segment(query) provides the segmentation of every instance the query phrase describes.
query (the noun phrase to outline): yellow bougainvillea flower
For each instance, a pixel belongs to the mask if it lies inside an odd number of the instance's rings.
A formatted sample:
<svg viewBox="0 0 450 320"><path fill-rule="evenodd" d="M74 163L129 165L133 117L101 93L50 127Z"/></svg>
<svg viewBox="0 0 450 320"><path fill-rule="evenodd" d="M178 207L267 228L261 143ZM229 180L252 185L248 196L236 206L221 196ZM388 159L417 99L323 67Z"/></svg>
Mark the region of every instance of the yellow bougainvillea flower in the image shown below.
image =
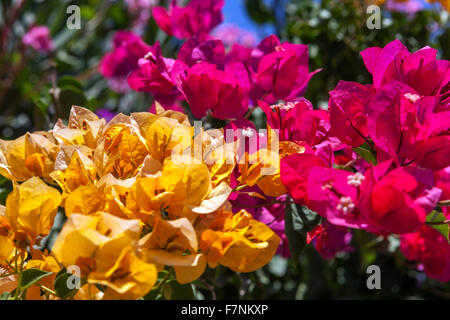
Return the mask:
<svg viewBox="0 0 450 320"><path fill-rule="evenodd" d="M6 266L6 262L12 260L14 253L14 248L13 242L10 236L11 232L11 227L6 217L5 218L6 208L0 204L0 268Z"/></svg>
<svg viewBox="0 0 450 320"><path fill-rule="evenodd" d="M77 260L84 259L85 262L92 258L94 262L112 264L107 261L94 261L98 256L105 256L107 259L117 257L118 252L109 251L109 249L119 246L121 248L136 245L140 234L140 226L138 220L130 220L122 219L104 212L99 212L94 215L89 216L73 213L67 220L58 236L52 249L53 253L59 262L66 266L77 265ZM102 253L100 249L106 249Z"/></svg>
<svg viewBox="0 0 450 320"><path fill-rule="evenodd" d="M104 293L98 289L96 285L89 283L87 283L79 289L76 293L73 298L75 300L102 300Z"/></svg>
<svg viewBox="0 0 450 320"><path fill-rule="evenodd" d="M68 121L68 126L65 126L60 119L54 127L52 132L58 142L64 145L84 145L94 149L97 144L97 142L106 123L105 119L99 119L97 115L88 109L76 106L72 106Z"/></svg>
<svg viewBox="0 0 450 320"><path fill-rule="evenodd" d="M44 286L49 289L54 290L54 282L57 274L61 269L55 258L49 255L47 251L44 252L37 250L33 252L33 258L26 263L25 268L26 269L36 268L47 272L51 272L53 273L45 277L38 281L38 284ZM47 297L37 284L28 288L26 292L26 300L41 300ZM57 298L51 295L47 298L53 299Z"/></svg>
<svg viewBox="0 0 450 320"><path fill-rule="evenodd" d="M280 238L266 225L258 221L253 219L251 215L244 210L235 214L225 211L217 213L206 230L201 231L199 247L206 254L206 259L211 267L215 267L219 264L226 266L237 272L249 272L254 271L262 267L269 262L275 253L280 242Z"/></svg>
<svg viewBox="0 0 450 320"><path fill-rule="evenodd" d="M82 276L87 278L89 283L99 283L105 285L112 291L108 293L111 297L134 298L142 296L148 292L156 281L157 275L156 267L137 258L134 252L136 248L141 231L139 221L124 219L103 212L99 212L91 216L73 213L66 222L55 242L52 251L57 259L66 266L77 265L80 269Z"/></svg>
<svg viewBox="0 0 450 320"><path fill-rule="evenodd" d="M58 156L61 160L58 159L55 165L55 170L50 175L58 184L64 192L64 195L68 194L75 190L81 185L86 185L95 181L97 177L94 163L89 156L84 153L79 147L66 148L62 147ZM64 163L67 159L67 156L70 160L68 162ZM62 160L63 157L66 160Z"/></svg>
<svg viewBox="0 0 450 320"><path fill-rule="evenodd" d="M103 211L105 204L105 195L104 188L97 188L94 183L91 182L86 185L82 185L80 186L68 195L64 202L65 214L69 217L73 213L78 213L88 215L93 214L99 211Z"/></svg>
<svg viewBox="0 0 450 320"><path fill-rule="evenodd" d="M20 242L27 240L32 244L36 242L37 238L47 236L53 225L55 216L59 205L61 202L61 196L58 190L48 186L39 178L34 177L20 184L14 183L13 191L8 196L6 202L6 217L10 223L14 238Z"/></svg>
<svg viewBox="0 0 450 320"><path fill-rule="evenodd" d="M245 159L244 163L239 163L238 166L241 176L237 179L240 184L245 184L249 186L257 185L262 190L265 195L276 197L286 193L286 190L281 182L280 175L280 160L277 152L265 149L261 149L256 152L251 154L246 153L244 157Z"/></svg>
<svg viewBox="0 0 450 320"><path fill-rule="evenodd" d="M158 178L158 186L159 186L166 191L175 193L175 198L173 199L173 205L181 204L184 205L199 205L207 196L211 190L211 182L210 173L207 166L202 163L196 163L190 156L175 156L166 159L163 164L162 173L161 177Z"/></svg>
<svg viewBox="0 0 450 320"><path fill-rule="evenodd" d="M156 282L157 278L157 270L155 265L143 261L136 256L132 247L125 247L120 253L116 261L113 265L106 267L97 269L89 274L88 282L94 284L99 284L107 286L103 298L104 300L113 299L137 299L145 295L150 291Z"/></svg>
<svg viewBox="0 0 450 320"><path fill-rule="evenodd" d="M158 217L154 221L152 232L143 237L140 241L140 255L143 260L159 265L160 269L164 266L173 266L175 271L176 276L178 283L188 283L193 281L203 274L206 265L206 261L203 254L198 254L198 245L197 236L193 226L189 220L185 218L173 220L164 220Z"/></svg>
<svg viewBox="0 0 450 320"><path fill-rule="evenodd" d="M103 136L95 150L95 161L97 169L101 176L111 173L118 178L124 179L132 177L136 174L148 153L146 148L139 138L131 129L129 124L120 123L108 127L103 134Z"/></svg>
<svg viewBox="0 0 450 320"><path fill-rule="evenodd" d="M151 157L156 159L161 162L166 158L170 156L174 147L177 146L181 149L190 145L191 139L191 128L187 119L186 115L173 111L170 113L165 112L160 114L155 114L144 112L131 114L130 119L134 132L136 132L141 141L146 147ZM182 147L178 146L181 142Z"/></svg>
<svg viewBox="0 0 450 320"><path fill-rule="evenodd" d="M53 168L58 149L52 136L46 132L37 132L35 133L28 133L14 140L8 141L0 139L0 174L11 180L19 181L23 181L35 176L49 178L49 174L53 171Z"/></svg>

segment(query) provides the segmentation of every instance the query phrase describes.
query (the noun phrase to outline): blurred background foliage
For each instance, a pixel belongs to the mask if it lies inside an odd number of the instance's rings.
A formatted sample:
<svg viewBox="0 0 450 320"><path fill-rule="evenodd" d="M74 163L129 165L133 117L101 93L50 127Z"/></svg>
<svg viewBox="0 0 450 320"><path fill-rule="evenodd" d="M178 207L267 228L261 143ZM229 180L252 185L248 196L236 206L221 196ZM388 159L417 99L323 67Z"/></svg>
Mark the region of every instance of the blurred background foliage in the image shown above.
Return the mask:
<svg viewBox="0 0 450 320"><path fill-rule="evenodd" d="M152 98L148 94L131 91L121 94L115 92L108 87L107 80L98 73L97 67L102 56L111 49L111 40L116 30L129 29L135 17L127 9L125 1L101 0L0 0L0 135L1 139L13 139L29 131L50 129L57 118L67 118L71 105L76 104L94 110L105 108L115 112L147 111L152 103ZM247 19L246 25L251 25L261 40L263 32L258 33L258 29L273 30L282 40L310 45L310 70L324 69L310 81L306 96L317 107L326 107L329 92L341 80L369 83L370 78L358 53L370 46L383 46L397 37L413 52L427 45L437 48L441 59L450 59L450 31L447 13L434 4L412 16L405 13L382 10L382 29L370 31L366 26L367 4L360 0L225 0L225 2L236 1ZM277 256L263 269L247 274L237 274L224 268L209 269L201 280L173 291L182 293L171 298L226 299L331 299L450 298L450 286L427 278L406 261L398 250L398 240L391 238L383 240L356 229L352 242L355 250L330 260L323 259L312 246L306 245L298 257L287 259ZM56 48L49 54L37 53L22 45L21 38L32 25L48 25ZM142 37L150 45L159 39L165 57L175 57L182 42L163 33L151 18L142 30ZM369 264L378 264L382 272L382 290L368 290L366 268ZM66 26L67 6L77 4L81 10L81 30L69 30ZM0 203L4 204L6 196L11 190L11 183L0 177ZM49 237L55 235L63 220L60 213L59 222ZM255 113L257 124L263 121L261 113ZM304 240L304 230L295 230L300 238ZM52 242L49 238L44 244L49 247ZM163 294L150 298L164 298Z"/></svg>

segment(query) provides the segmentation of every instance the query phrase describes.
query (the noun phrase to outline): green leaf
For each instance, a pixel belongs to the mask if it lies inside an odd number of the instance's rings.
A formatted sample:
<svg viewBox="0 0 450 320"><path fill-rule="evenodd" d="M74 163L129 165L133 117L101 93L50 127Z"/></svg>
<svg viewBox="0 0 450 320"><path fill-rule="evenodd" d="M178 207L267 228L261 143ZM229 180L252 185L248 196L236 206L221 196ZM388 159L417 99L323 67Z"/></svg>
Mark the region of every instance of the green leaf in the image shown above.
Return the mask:
<svg viewBox="0 0 450 320"><path fill-rule="evenodd" d="M69 289L67 285L68 278L73 275L72 274L65 272L63 273L59 273L55 279L54 286L56 292L60 298L65 299L72 297L72 296L79 290L75 288L73 289ZM80 287L84 285L86 281L81 280Z"/></svg>
<svg viewBox="0 0 450 320"><path fill-rule="evenodd" d="M427 217L426 223L431 227L438 231L440 233L446 238L448 242L450 242L449 238L450 228L449 224L443 222L447 220L443 213L436 211L432 211Z"/></svg>
<svg viewBox="0 0 450 320"><path fill-rule="evenodd" d="M165 283L162 288L163 295L166 300L171 300L172 295L173 291L171 285L167 283Z"/></svg>
<svg viewBox="0 0 450 320"><path fill-rule="evenodd" d="M173 300L194 300L195 298L193 288L191 284L181 284L179 283L175 280L170 280L164 285L170 285L172 291L171 294L170 299Z"/></svg>
<svg viewBox="0 0 450 320"><path fill-rule="evenodd" d="M43 114L45 115L47 110L50 103L47 98L42 97L38 97L33 99L33 103L37 106L42 113Z"/></svg>
<svg viewBox="0 0 450 320"><path fill-rule="evenodd" d="M355 152L368 162L373 164L376 165L377 163L376 157L375 157L369 149L366 144L363 144L362 146L354 148L353 149Z"/></svg>
<svg viewBox="0 0 450 320"><path fill-rule="evenodd" d="M320 220L320 216L316 213L308 208L303 206L298 206L294 204L290 204L286 206L285 221L285 232L288 240L288 244L291 255L293 259L294 264L296 267L301 253L306 245L306 234L310 231L318 224Z"/></svg>
<svg viewBox="0 0 450 320"><path fill-rule="evenodd" d="M64 76L58 79L58 87L62 88L62 89L66 87L73 87L77 88L82 91L84 90L83 86L78 80L71 76Z"/></svg>
<svg viewBox="0 0 450 320"><path fill-rule="evenodd" d="M76 87L71 85L68 85L63 88L61 88L60 96L59 97L61 105L63 109L64 114L68 114L70 110L70 108L74 105L82 106L85 105L86 101L87 101L84 95L83 91Z"/></svg>
<svg viewBox="0 0 450 320"><path fill-rule="evenodd" d="M19 286L22 290L27 288L34 284L43 278L53 273L51 272L47 272L39 269L33 268L24 271L22 274L21 280Z"/></svg>

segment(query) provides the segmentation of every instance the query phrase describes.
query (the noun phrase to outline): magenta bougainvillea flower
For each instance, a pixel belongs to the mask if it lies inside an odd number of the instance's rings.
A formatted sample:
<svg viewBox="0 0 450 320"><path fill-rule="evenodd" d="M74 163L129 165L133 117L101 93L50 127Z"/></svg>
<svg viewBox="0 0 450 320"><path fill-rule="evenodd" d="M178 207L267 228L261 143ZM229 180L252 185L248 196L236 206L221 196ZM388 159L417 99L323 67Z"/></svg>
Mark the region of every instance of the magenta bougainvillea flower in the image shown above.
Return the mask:
<svg viewBox="0 0 450 320"><path fill-rule="evenodd" d="M151 47L145 57L138 60L137 66L127 79L130 87L138 91L145 91L153 94L158 101L167 101L165 105L170 106L175 100L186 99L194 116L198 118L204 117L209 109L213 117L221 119L237 119L246 113L250 99L255 106L259 97L264 101L273 101L277 99L298 100L313 73L308 73L308 53L307 46L293 45L286 43L281 44L274 35L263 40L254 50L236 44L227 54L222 41L194 37L189 39L182 45L176 59L170 59L163 57L158 42ZM324 121L328 122L327 112L314 110L309 103L306 112L298 111L295 116L300 117L298 123L303 122L302 128L295 128L285 140L293 139L305 140L304 134L309 134L308 143L313 143L313 137L317 128L321 132ZM268 65L272 52L286 60L292 59L287 65L271 73ZM276 80L274 86L270 88L260 84L269 82L270 77L274 79L288 78L293 79L292 83L282 83L282 80ZM295 77L286 73L294 69ZM133 56L130 60L134 62Z"/></svg>
<svg viewBox="0 0 450 320"><path fill-rule="evenodd" d="M54 47L53 41L52 41L49 28L46 26L38 25L40 26L34 26L30 28L26 34L22 37L22 41L25 46L28 46L39 52L48 53L52 51Z"/></svg>
<svg viewBox="0 0 450 320"><path fill-rule="evenodd" d="M177 63L184 63L188 68L199 62L207 62L213 64L215 64L218 68L223 69L225 64L225 56L226 58L225 48L221 40L207 40L203 41L198 38L191 38L184 43L180 49L177 58Z"/></svg>
<svg viewBox="0 0 450 320"><path fill-rule="evenodd" d="M250 96L253 101L262 100L268 103L273 103L279 100L292 101L300 96L305 92L308 82L314 74L320 71L320 69L310 73L308 66L309 58L307 45L299 45L286 42L281 43L275 35L271 35L260 42L257 47L251 50L242 46L234 45L229 55L228 61L238 61L244 63L248 72L248 77L251 82L251 87Z"/></svg>
<svg viewBox="0 0 450 320"><path fill-rule="evenodd" d="M378 228L384 231L400 234L412 232L417 230L424 224L427 214L431 212L436 206L442 192L441 189L434 187L433 171L412 166L395 168L389 171L391 167L391 162L387 161L366 172L365 178L361 188L360 196L358 202L358 206L362 213L374 228Z"/></svg>
<svg viewBox="0 0 450 320"><path fill-rule="evenodd" d="M401 250L407 259L419 262L420 264L420 268L430 277L445 282L450 281L450 245L445 237L436 230L429 226L423 225L417 232L403 235L401 238Z"/></svg>
<svg viewBox="0 0 450 320"><path fill-rule="evenodd" d="M302 141L307 143L312 146L321 142L327 134L327 130L329 126L328 112L321 110L314 110L312 105L308 100L301 98L294 102L289 102L285 104L278 104L270 106L266 103L262 101L259 102L259 105L266 115L268 125L273 129L278 129L280 141Z"/></svg>
<svg viewBox="0 0 450 320"><path fill-rule="evenodd" d="M108 53L102 58L99 66L99 70L102 75L112 81L112 86L120 91L124 91L128 88L126 82L127 82L126 78L130 72L138 68L138 61L148 53L152 51L152 47L147 44L138 36L132 32L124 31L118 31L113 38L113 48L112 52Z"/></svg>
<svg viewBox="0 0 450 320"><path fill-rule="evenodd" d="M375 90L369 86L365 86L354 82L340 81L335 89L329 93L330 97L329 103L330 121L331 126L330 135L337 137L340 141L353 147L357 147L363 144L368 134L367 122L366 105L373 94Z"/></svg>
<svg viewBox="0 0 450 320"><path fill-rule="evenodd" d="M383 48L370 48L362 52L365 64L373 76L373 84L364 85L342 80L330 94L328 131L325 118L321 119L324 130L314 127L313 132L321 132L322 139L308 139L306 121L292 108L279 112L276 106L259 103L267 115L268 125L280 129L280 137L293 141L300 140L312 148L303 154L290 155L281 160L281 179L289 194L295 201L316 211L334 225L363 229L379 234L403 234L417 231L425 223L427 215L435 208L438 202L448 198L448 171L450 155L450 118L448 112L448 61L436 60L436 51L427 47L412 54L398 41L394 41ZM363 159L351 149L363 145L373 156L373 163ZM296 139L292 133L297 130L303 133ZM346 170L335 168L336 165L344 166ZM301 126L296 129L296 122Z"/></svg>
<svg viewBox="0 0 450 320"><path fill-rule="evenodd" d="M383 48L373 47L367 49L361 52L365 64L369 72L372 74L374 86L378 89L385 84L393 80L397 80L408 85L415 90L421 96L430 96L443 95L449 91L447 85L450 78L450 62L446 60L436 60L437 51L429 47L426 47L414 53L410 53L406 47L398 40L394 40Z"/></svg>
<svg viewBox="0 0 450 320"><path fill-rule="evenodd" d="M325 162L313 153L306 153L300 154L294 154L286 157L281 160L281 165L280 169L281 175L281 181L286 188L290 196L298 203L308 206L310 203L307 191L307 182L311 169L315 167L326 167Z"/></svg>
<svg viewBox="0 0 450 320"><path fill-rule="evenodd" d="M175 60L163 57L160 48L159 41L151 48L152 50L143 58L139 59L139 67L130 74L128 78L128 82L131 88L137 91L144 91L152 93L167 95L176 94L177 90L172 79L172 70Z"/></svg>
<svg viewBox="0 0 450 320"><path fill-rule="evenodd" d="M354 250L350 243L352 239L352 235L351 231L347 228L334 225L330 223L325 219L321 224L315 227L312 231L308 232L306 241L308 244L312 242L316 250L320 253L323 258L328 259L334 258L337 253L344 252L350 252Z"/></svg>
<svg viewBox="0 0 450 320"><path fill-rule="evenodd" d="M169 35L172 35L180 39L191 38L195 36L200 37L204 37L208 35L211 30L223 21L223 16L221 10L224 4L224 0L192 0L184 7L178 6L175 0L172 0L169 5L169 10L161 6L158 6L153 9L153 16L158 26Z"/></svg>
<svg viewBox="0 0 450 320"><path fill-rule="evenodd" d="M196 64L188 70L186 76L182 79L180 88L190 105L191 110L194 116L198 118L203 118L210 109L213 117L220 119L225 119L238 118L244 115L248 107L248 96L245 88L241 86L240 82L232 73L220 70L215 65L205 62L201 62Z"/></svg>

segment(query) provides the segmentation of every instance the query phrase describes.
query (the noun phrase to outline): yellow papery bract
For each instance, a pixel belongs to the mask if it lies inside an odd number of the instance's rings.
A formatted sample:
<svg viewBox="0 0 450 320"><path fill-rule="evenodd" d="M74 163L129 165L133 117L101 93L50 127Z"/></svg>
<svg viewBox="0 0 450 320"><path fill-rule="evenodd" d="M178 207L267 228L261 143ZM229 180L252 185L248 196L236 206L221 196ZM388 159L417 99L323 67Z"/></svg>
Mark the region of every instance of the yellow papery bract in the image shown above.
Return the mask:
<svg viewBox="0 0 450 320"><path fill-rule="evenodd" d="M73 213L79 213L88 215L103 210L105 202L105 194L103 188L98 188L92 183L88 183L90 184L80 186L71 193L68 196L65 200L64 205L66 215L69 216Z"/></svg>
<svg viewBox="0 0 450 320"><path fill-rule="evenodd" d="M11 180L19 181L23 181L35 176L48 178L50 173L52 172L57 153L57 146L50 140L51 136L45 132L28 133L14 140L8 141L4 140L0 140L0 174Z"/></svg>
<svg viewBox="0 0 450 320"><path fill-rule="evenodd" d="M238 182L251 186L256 185L263 191L265 195L276 197L286 193L286 189L281 182L280 175L280 161L278 153L265 149L261 149L257 152L252 154L245 154L245 159L244 163L238 165L241 175L238 179Z"/></svg>
<svg viewBox="0 0 450 320"><path fill-rule="evenodd" d="M97 115L91 111L81 107L73 106L69 115L68 124L69 128L74 129L80 129L85 131L84 138L85 144L90 147L95 148L97 142L101 135L102 131L106 124L106 121L103 119L99 119Z"/></svg>
<svg viewBox="0 0 450 320"><path fill-rule="evenodd" d="M112 173L115 177L123 179L129 178L136 175L148 153L147 149L136 134L132 132L128 125L118 124L108 128L104 135L104 140L103 145L99 145L95 152L100 154L104 153L103 163L101 163L103 174ZM96 165L99 166L100 162Z"/></svg>
<svg viewBox="0 0 450 320"><path fill-rule="evenodd" d="M97 115L88 109L76 106L72 106L68 121L68 126L65 126L59 119L52 131L56 139L61 145L84 145L91 148L95 148L102 131L105 126L106 122L104 119L99 119Z"/></svg>
<svg viewBox="0 0 450 320"><path fill-rule="evenodd" d="M169 115L173 116L179 113L167 114L166 112L159 115L141 112L143 113L133 113L130 118L133 127L143 143L146 145L150 155L154 158L161 162L172 154L172 149L181 143L182 145L189 146L191 142L191 128L184 120L177 117L173 118L164 116L165 115Z"/></svg>
<svg viewBox="0 0 450 320"><path fill-rule="evenodd" d="M205 164L201 163L194 163L193 159L187 156L182 157L174 156L176 157L167 158L163 164L162 176L158 178L159 183L157 184L164 190L175 193L173 204L194 205L199 205L207 196L211 190L211 182L209 170Z"/></svg>
<svg viewBox="0 0 450 320"><path fill-rule="evenodd" d="M254 271L262 267L269 262L275 253L280 242L280 238L266 225L253 219L251 215L244 210L242 210L234 215L230 212L222 212L218 213L207 229L201 233L199 246L204 253L209 264L213 267L219 264L226 266L237 272L249 272Z"/></svg>
<svg viewBox="0 0 450 320"><path fill-rule="evenodd" d="M218 210L224 205L232 191L231 187L225 182L222 182L215 188L211 191L206 199L201 202L199 206L191 208L192 211L199 214L208 214Z"/></svg>
<svg viewBox="0 0 450 320"><path fill-rule="evenodd" d="M118 243L123 247L136 245L140 235L140 225L138 220L132 220L122 219L104 212L98 212L96 215L88 216L73 213L66 222L56 240L52 250L59 262L63 263L65 266L76 265L79 258L87 259L91 258L99 265L106 264L110 264L110 261L100 261L101 259L96 260L98 256L107 257L117 257L117 250Z"/></svg>
<svg viewBox="0 0 450 320"><path fill-rule="evenodd" d="M139 259L134 252L140 235L140 225L138 220L132 220L122 219L103 212L99 212L92 216L87 216L75 213L70 216L57 238L52 251L60 262L66 266L73 265L79 265L82 275L87 277L89 283L96 283L108 286L104 298L121 298L136 299L146 294L153 286L157 278L157 269L153 264L147 263Z"/></svg>
<svg viewBox="0 0 450 320"><path fill-rule="evenodd" d="M149 292L156 282L157 278L157 270L154 264L147 263L138 258L131 247L126 247L121 251L115 263L109 266L105 266L89 274L88 279L88 283L95 283L107 286L103 299L137 299L143 296Z"/></svg>
<svg viewBox="0 0 450 320"><path fill-rule="evenodd" d="M183 251L188 250L192 253L197 251L198 245L196 234L191 222L187 218L182 218L174 220L164 220L160 218L156 218L154 222L152 232L140 240L140 245L141 249L156 249L179 250Z"/></svg>
<svg viewBox="0 0 450 320"><path fill-rule="evenodd" d="M140 240L140 255L143 260L160 265L173 266L175 270L177 279L181 283L187 283L195 280L202 274L206 266L206 261L203 254L197 254L198 245L196 232L188 219L182 218L170 221L159 218L155 218L152 232Z"/></svg>
<svg viewBox="0 0 450 320"><path fill-rule="evenodd" d="M6 261L10 261L14 254L14 247L15 249L13 242L11 238L6 236L0 236L0 267L5 265Z"/></svg>
<svg viewBox="0 0 450 320"><path fill-rule="evenodd" d="M103 242L108 240L109 238L96 230L100 218L96 216L87 216L79 214L72 214L65 223L54 244L52 252L60 263L66 266L75 265L79 257L85 257L89 258L93 256L99 245Z"/></svg>
<svg viewBox="0 0 450 320"><path fill-rule="evenodd" d="M54 188L47 186L40 178L34 177L19 185L14 183L14 189L8 196L6 202L6 217L9 221L13 232L16 239L23 240L23 236L34 243L38 236L47 236L53 224L57 209L62 199L59 191Z"/></svg>
<svg viewBox="0 0 450 320"><path fill-rule="evenodd" d="M94 164L90 158L83 153L78 149L74 149L71 155L70 162L65 169L53 171L50 175L54 180L58 183L65 193L69 193L75 190L82 185L86 185L96 180L96 173Z"/></svg>

